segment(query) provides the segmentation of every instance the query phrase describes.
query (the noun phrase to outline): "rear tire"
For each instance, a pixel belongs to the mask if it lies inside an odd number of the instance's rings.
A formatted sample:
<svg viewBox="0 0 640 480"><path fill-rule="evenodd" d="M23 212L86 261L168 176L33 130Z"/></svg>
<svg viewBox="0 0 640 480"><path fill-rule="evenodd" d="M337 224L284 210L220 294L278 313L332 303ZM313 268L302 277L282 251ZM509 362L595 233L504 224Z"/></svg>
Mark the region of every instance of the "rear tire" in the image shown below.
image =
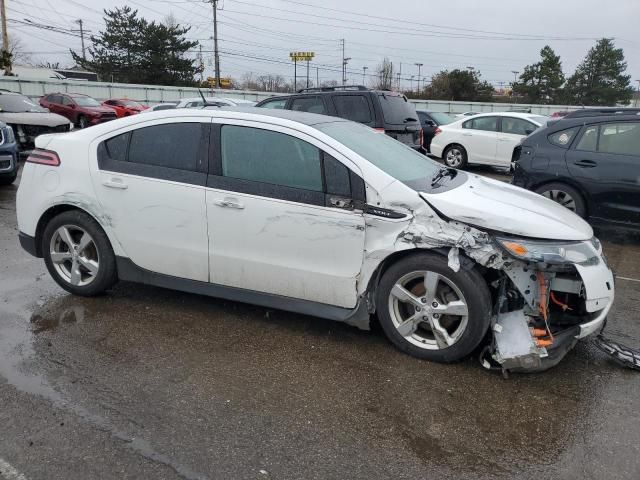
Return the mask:
<svg viewBox="0 0 640 480"><path fill-rule="evenodd" d="M53 279L64 289L76 295L85 296L92 296L102 293L113 285L117 280L116 259L108 238L101 226L90 216L84 212L76 210L61 213L49 221L44 230L42 238L42 250L46 266Z"/></svg>
<svg viewBox="0 0 640 480"><path fill-rule="evenodd" d="M450 167L455 168L462 169L466 167L468 162L468 156L466 150L460 145L452 145L447 147L443 153L443 160L446 165Z"/></svg>
<svg viewBox="0 0 640 480"><path fill-rule="evenodd" d="M585 201L581 194L574 188L563 183L550 183L535 189L535 192L547 198L556 202L572 211L581 217L586 218L587 214Z"/></svg>
<svg viewBox="0 0 640 480"><path fill-rule="evenodd" d="M476 268L467 269L463 268L456 272L449 268L447 258L438 254L426 252L406 257L389 267L382 277L376 293L376 306L379 322L388 339L400 350L420 359L446 363L458 361L471 354L484 338L491 320L491 303L490 294L485 281Z"/></svg>

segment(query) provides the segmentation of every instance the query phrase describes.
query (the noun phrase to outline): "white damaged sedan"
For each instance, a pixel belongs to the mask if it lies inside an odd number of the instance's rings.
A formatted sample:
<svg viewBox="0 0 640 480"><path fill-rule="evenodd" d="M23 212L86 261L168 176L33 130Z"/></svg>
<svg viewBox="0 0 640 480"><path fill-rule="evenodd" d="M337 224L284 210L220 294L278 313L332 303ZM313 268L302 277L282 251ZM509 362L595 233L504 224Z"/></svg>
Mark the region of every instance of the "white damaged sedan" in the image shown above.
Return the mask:
<svg viewBox="0 0 640 480"><path fill-rule="evenodd" d="M556 364L577 341L601 328L614 299L614 279L590 226L565 208L532 192L457 170L444 168L394 140L360 124L331 117L291 111L255 109L236 110L182 109L129 117L60 136L40 135L24 169L18 192L17 210L21 245L31 254L43 258L51 275L60 286L73 294L88 296L102 293L121 279L344 321L366 329L375 314L389 340L402 351L423 359L444 362L460 360L482 347L483 362L508 370L541 370Z"/></svg>

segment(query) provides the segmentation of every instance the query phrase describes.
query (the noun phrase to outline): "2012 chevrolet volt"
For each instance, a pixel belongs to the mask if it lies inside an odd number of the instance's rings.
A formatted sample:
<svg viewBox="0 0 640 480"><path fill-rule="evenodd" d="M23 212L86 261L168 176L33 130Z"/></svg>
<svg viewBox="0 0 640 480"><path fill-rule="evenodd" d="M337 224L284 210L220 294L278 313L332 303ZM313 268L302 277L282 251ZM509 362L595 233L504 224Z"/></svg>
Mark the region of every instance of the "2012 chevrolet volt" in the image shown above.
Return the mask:
<svg viewBox="0 0 640 480"><path fill-rule="evenodd" d="M373 129L350 121L308 113L259 109L232 110L182 109L129 117L71 133L39 136L24 168L16 200L20 243L29 253L43 258L52 277L65 290L85 297L106 291L119 280L139 282L343 321L365 329L376 316L389 340L401 350L419 358L443 362L455 361L481 351L485 362L507 370L541 370L556 364L577 341L601 328L614 299L614 279L591 228L581 218L552 201L519 188L440 165Z"/></svg>

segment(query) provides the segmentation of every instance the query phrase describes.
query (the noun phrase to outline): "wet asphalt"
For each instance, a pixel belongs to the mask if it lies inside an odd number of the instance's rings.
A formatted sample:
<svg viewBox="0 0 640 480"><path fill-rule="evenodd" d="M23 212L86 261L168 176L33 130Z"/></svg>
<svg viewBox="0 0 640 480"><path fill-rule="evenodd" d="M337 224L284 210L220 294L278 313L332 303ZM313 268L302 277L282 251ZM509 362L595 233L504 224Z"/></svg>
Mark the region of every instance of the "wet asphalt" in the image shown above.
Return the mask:
<svg viewBox="0 0 640 480"><path fill-rule="evenodd" d="M450 479L635 479L640 478L640 374L614 364L589 341L580 343L556 368L541 374L503 376L483 370L474 358L454 365L440 365L417 360L396 351L378 331L365 332L331 321L145 286L119 283L109 294L94 298L71 297L51 280L41 259L32 258L18 246L15 212L16 186L0 187L0 479L28 479ZM609 261L618 275L616 301L606 333L631 346L640 347L640 234L599 230ZM504 179L502 173L487 170L476 172Z"/></svg>

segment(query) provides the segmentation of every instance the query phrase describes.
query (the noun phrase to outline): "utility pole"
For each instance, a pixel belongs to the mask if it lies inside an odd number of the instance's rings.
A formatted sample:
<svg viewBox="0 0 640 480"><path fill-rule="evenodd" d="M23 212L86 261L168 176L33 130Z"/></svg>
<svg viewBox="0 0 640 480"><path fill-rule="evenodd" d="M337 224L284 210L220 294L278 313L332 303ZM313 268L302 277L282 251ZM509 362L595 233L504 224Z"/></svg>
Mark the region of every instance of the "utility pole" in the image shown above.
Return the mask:
<svg viewBox="0 0 640 480"><path fill-rule="evenodd" d="M402 67L402 63L401 61L399 65L398 80L398 91L401 92L401 85Z"/></svg>
<svg viewBox="0 0 640 480"><path fill-rule="evenodd" d="M204 65L202 53L202 46L200 43L199 48L199 65L198 67L200 71L200 82L202 85L203 81ZM83 51L84 53L84 49L83 47Z"/></svg>
<svg viewBox="0 0 640 480"><path fill-rule="evenodd" d="M0 0L0 12L2 27L2 53L3 61L7 60L6 61L6 65L4 65L5 71L6 76L12 76L12 68L10 56L9 45L9 40L7 28L7 22L5 0Z"/></svg>
<svg viewBox="0 0 640 480"><path fill-rule="evenodd" d="M367 66L363 66L363 85L366 85L366 81L365 79L366 75L366 71L368 68Z"/></svg>
<svg viewBox="0 0 640 480"><path fill-rule="evenodd" d="M343 59L343 80L342 82L343 86L346 84L347 80L347 66L348 62L352 59L349 57L347 57Z"/></svg>
<svg viewBox="0 0 640 480"><path fill-rule="evenodd" d="M513 101L513 103L516 103L515 87L517 82L518 71L512 71L511 73L515 74L514 75L514 81L512 85L511 93Z"/></svg>
<svg viewBox="0 0 640 480"><path fill-rule="evenodd" d="M219 0L207 0L211 3L213 10L214 38L214 48L215 70L215 87L220 90L220 72L219 55L218 42L217 19L217 4Z"/></svg>
<svg viewBox="0 0 640 480"><path fill-rule="evenodd" d="M319 67L316 67L316 87L318 88L320 87L319 76Z"/></svg>
<svg viewBox="0 0 640 480"><path fill-rule="evenodd" d="M413 92L413 85L414 75L411 75L410 86L410 92L414 93Z"/></svg>
<svg viewBox="0 0 640 480"><path fill-rule="evenodd" d="M420 85L421 71L421 67L424 65L421 63L415 63L415 64L418 68L418 81L417 90L418 96L420 93Z"/></svg>
<svg viewBox="0 0 640 480"><path fill-rule="evenodd" d="M86 61L86 55L84 38L83 19L79 19L74 22L78 24L79 24L79 29L81 38L82 56L84 61Z"/></svg>

